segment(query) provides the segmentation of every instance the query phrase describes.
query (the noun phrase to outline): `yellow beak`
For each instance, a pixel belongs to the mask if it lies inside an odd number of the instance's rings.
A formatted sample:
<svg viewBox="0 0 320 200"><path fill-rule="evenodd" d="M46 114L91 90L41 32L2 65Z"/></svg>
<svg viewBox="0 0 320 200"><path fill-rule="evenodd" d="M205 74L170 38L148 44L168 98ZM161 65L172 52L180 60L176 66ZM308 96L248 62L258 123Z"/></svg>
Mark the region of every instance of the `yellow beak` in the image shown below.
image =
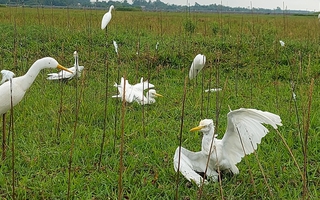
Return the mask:
<svg viewBox="0 0 320 200"><path fill-rule="evenodd" d="M63 70L67 71L71 73L73 73L73 72L59 64L58 64L57 68Z"/></svg>
<svg viewBox="0 0 320 200"><path fill-rule="evenodd" d="M156 93L154 94L158 97L163 97L161 94Z"/></svg>
<svg viewBox="0 0 320 200"><path fill-rule="evenodd" d="M198 126L196 127L195 127L189 130L192 131L190 132L197 131L201 130L204 126Z"/></svg>

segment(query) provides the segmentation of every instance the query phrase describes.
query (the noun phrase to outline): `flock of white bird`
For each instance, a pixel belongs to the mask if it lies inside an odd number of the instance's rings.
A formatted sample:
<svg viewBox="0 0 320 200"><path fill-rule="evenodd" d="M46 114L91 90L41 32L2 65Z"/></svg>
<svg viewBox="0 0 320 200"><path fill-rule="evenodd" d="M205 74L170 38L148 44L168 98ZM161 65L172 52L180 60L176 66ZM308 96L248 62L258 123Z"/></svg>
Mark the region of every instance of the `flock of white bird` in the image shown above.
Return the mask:
<svg viewBox="0 0 320 200"><path fill-rule="evenodd" d="M275 129L282 125L280 117L275 114L254 109L249 109L241 108L237 110L231 111L227 114L228 119L226 131L222 139L217 139L214 124L212 119L207 119L201 120L199 125L189 131L201 131L203 135L201 151L197 152L190 151L180 146L175 151L173 162L175 171L181 172L185 178L196 183L199 187L203 183L208 183L208 180L217 181L220 171L229 170L234 174L238 174L239 170L236 165L246 155L253 153L256 149L261 140L269 131L263 124L271 125ZM74 54L75 62L73 67L67 69L59 64L54 58L46 57L38 60L33 64L25 75L14 78L14 73L7 70L2 70L2 79L0 85L0 114L5 114L11 107L16 105L20 102L40 71L45 68L57 68L63 70L58 73L52 73L48 74L48 80L59 80L64 79L71 80L74 76L80 77L83 66L79 66L78 59L78 54L75 50ZM114 86L118 88L118 94L111 97L118 98L129 103L136 102L141 105L150 104L155 103L155 97L162 97L162 95L156 93L155 86L142 78L139 83L132 85L126 79L122 77L119 86L116 82ZM194 59L191 65L189 73L189 80L193 80L206 64L206 57L199 53ZM101 29L105 29L112 18L111 12L115 6L111 6L106 14L102 17ZM218 91L222 89L208 89L206 92ZM201 173L206 175L206 178L202 177ZM11 96L12 98L12 106L11 103ZM282 41L279 42L284 45ZM147 90L146 94L143 93Z"/></svg>

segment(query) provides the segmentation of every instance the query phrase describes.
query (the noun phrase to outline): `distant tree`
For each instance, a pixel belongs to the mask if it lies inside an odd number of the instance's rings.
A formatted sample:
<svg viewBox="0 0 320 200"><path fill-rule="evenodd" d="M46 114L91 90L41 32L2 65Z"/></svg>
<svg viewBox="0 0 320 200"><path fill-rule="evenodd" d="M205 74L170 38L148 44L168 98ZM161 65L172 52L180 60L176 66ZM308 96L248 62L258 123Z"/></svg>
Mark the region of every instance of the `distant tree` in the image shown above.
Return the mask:
<svg viewBox="0 0 320 200"><path fill-rule="evenodd" d="M147 5L147 4L146 0L132 0L133 3L131 4L134 6L143 6Z"/></svg>

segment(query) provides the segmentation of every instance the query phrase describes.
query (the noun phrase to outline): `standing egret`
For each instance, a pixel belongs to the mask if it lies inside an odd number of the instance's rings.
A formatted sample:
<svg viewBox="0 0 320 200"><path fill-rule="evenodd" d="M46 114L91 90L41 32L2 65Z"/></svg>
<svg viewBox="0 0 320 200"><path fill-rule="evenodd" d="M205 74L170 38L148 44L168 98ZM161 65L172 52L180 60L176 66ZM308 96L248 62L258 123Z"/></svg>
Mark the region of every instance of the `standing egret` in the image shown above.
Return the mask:
<svg viewBox="0 0 320 200"><path fill-rule="evenodd" d="M189 72L189 78L190 80L196 77L197 75L201 70L204 66L206 61L206 57L204 55L200 54L198 54L194 59L191 65Z"/></svg>
<svg viewBox="0 0 320 200"><path fill-rule="evenodd" d="M2 84L7 80L8 80L12 79L15 75L12 71L6 70L1 70L2 77L2 81L1 79L0 86Z"/></svg>
<svg viewBox="0 0 320 200"><path fill-rule="evenodd" d="M102 30L106 28L112 17L112 16L111 12L113 8L114 10L114 6L112 5L111 5L108 12L104 14L104 15L101 22L101 28Z"/></svg>
<svg viewBox="0 0 320 200"><path fill-rule="evenodd" d="M50 57L46 57L36 61L30 68L25 75L18 77L12 79L12 96L13 106L17 105L22 99L24 95L27 90L32 84L40 71L41 70L45 68L56 68L72 72L67 69L59 64L56 60ZM0 85L0 114L4 114L5 113L9 110L11 105L10 100L10 83L8 82L3 83L5 84Z"/></svg>
<svg viewBox="0 0 320 200"><path fill-rule="evenodd" d="M75 76L79 77L81 76L81 72L84 68L84 66L79 66L78 63L78 55L77 51L74 51L74 56L75 62L73 67L69 68L68 67L69 72L63 70L57 73L49 73L47 79L50 80L64 80L62 79L68 80L72 79Z"/></svg>
<svg viewBox="0 0 320 200"><path fill-rule="evenodd" d="M143 81L143 78L141 78L140 83L138 83L134 85L132 85L126 80L122 77L121 80L120 85L119 85L116 83L113 85L118 88L119 93L118 95L114 95L111 97L116 98L121 98L122 102L123 100L123 91L125 86L125 101L129 103L131 103L134 101L138 101L136 102L141 103L142 99L147 97L143 97L143 91L152 88L154 88L154 85L148 82L150 81L146 80L148 81Z"/></svg>
<svg viewBox="0 0 320 200"><path fill-rule="evenodd" d="M25 93L34 81L36 77L40 71L41 70L45 68L57 68L68 71L68 69L67 69L62 66L54 59L50 57L46 57L36 61L30 68L25 75L11 79L11 81L8 81L0 85L0 115L4 116L7 111L11 109L11 106L15 106L16 105L21 101L25 94ZM3 137L5 137L4 135L3 133Z"/></svg>
<svg viewBox="0 0 320 200"><path fill-rule="evenodd" d="M189 181L194 181L199 187L204 179L197 173L204 173L207 167L206 176L218 182L218 171L229 170L234 174L238 174L239 170L236 165L246 155L253 153L257 148L257 144L260 144L261 140L269 131L262 123L271 125L275 129L277 129L277 125L281 126L281 120L279 116L269 112L259 111L261 110L240 108L240 109L229 112L227 116L228 122L226 131L222 139L216 139L217 135L214 135L214 125L212 119L207 119L201 120L199 126L191 129L190 131L201 131L203 135L201 151L195 152L190 151L182 147L178 147L175 152L174 159L174 167L175 171L179 170ZM208 156L210 156L209 162L207 166ZM178 164L180 157L180 165ZM207 183L206 179L204 182Z"/></svg>

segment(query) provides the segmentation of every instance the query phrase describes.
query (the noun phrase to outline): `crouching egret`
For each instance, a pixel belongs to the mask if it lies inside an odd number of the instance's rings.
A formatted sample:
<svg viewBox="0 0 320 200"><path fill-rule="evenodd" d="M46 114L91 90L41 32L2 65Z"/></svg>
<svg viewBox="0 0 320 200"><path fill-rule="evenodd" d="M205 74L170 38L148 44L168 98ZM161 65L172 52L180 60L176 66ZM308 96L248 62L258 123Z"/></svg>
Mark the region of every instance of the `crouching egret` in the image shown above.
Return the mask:
<svg viewBox="0 0 320 200"><path fill-rule="evenodd" d="M50 57L46 57L36 61L30 68L25 75L18 77L12 79L12 96L13 106L17 105L22 99L25 93L34 81L36 77L40 71L41 70L45 68L56 68L64 70L69 71L69 70L62 66L54 59ZM10 96L10 83L8 82L3 83L5 84L0 85L0 114L4 114L5 113L9 110L11 106Z"/></svg>
<svg viewBox="0 0 320 200"><path fill-rule="evenodd" d="M194 59L191 65L189 72L189 78L190 80L196 77L197 75L201 70L204 66L206 61L206 57L204 55L200 54L198 54Z"/></svg>
<svg viewBox="0 0 320 200"><path fill-rule="evenodd" d="M2 81L1 79L0 86L2 84L7 80L8 80L12 79L15 75L12 71L6 70L1 70L2 77Z"/></svg>
<svg viewBox="0 0 320 200"><path fill-rule="evenodd" d="M84 68L84 66L79 66L78 59L78 55L77 51L74 51L74 56L75 62L73 67L69 68L68 67L69 72L64 70L61 71L57 73L49 73L47 79L50 80L61 80L65 79L66 80L70 80L75 76L79 77L81 76L81 72Z"/></svg>
<svg viewBox="0 0 320 200"><path fill-rule="evenodd" d="M140 83L138 83L134 85L132 85L126 80L122 77L121 79L120 86L116 83L113 85L118 88L119 95L114 95L111 97L116 98L121 98L122 102L123 100L123 90L125 90L125 94L124 97L126 102L131 103L135 101L142 105L154 103L155 99L154 98L158 96L162 96L162 95L155 93L157 92L153 89L154 90L149 90L149 89L156 87L152 84L148 82L150 81L143 81L143 78L141 78ZM144 90L148 90L147 95L145 97L144 94Z"/></svg>
<svg viewBox="0 0 320 200"><path fill-rule="evenodd" d="M104 15L101 22L101 28L102 30L106 28L112 17L112 16L111 12L113 8L114 10L114 6L112 5L111 5L108 12L104 14Z"/></svg>
<svg viewBox="0 0 320 200"><path fill-rule="evenodd" d="M210 157L206 173L206 176L216 182L218 179L218 171L229 170L234 174L238 174L239 170L236 165L246 155L253 153L257 148L257 144L260 144L261 140L269 131L262 123L271 125L275 129L277 129L277 125L281 126L281 120L279 116L275 114L254 109L249 109L241 108L237 110L231 111L227 114L227 129L222 139L216 139L217 135L214 135L214 125L212 119L207 119L201 120L199 126L191 129L190 131L201 131L203 135L201 151L195 152L190 151L182 147L178 147L175 152L174 159L174 168L176 172L179 166L179 171L183 174L186 179L194 181L199 186L203 183L203 178L197 173L204 173L207 165L208 157L209 155ZM179 156L180 158L180 166L179 163ZM207 183L206 179L204 182Z"/></svg>

